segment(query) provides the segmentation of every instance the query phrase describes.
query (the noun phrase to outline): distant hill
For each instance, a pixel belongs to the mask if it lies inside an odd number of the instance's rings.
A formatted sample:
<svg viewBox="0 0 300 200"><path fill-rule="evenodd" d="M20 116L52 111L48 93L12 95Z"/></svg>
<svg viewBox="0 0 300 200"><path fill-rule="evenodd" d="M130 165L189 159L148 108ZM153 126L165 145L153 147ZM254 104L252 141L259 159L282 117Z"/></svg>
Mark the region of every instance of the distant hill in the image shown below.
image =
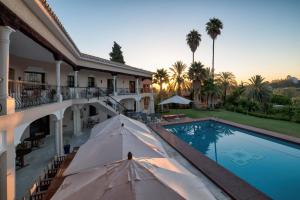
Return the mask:
<svg viewBox="0 0 300 200"><path fill-rule="evenodd" d="M283 88L292 87L300 88L300 80L295 77L293 77L289 75L288 75L286 79L276 80L271 81L269 84L273 89L279 88Z"/></svg>

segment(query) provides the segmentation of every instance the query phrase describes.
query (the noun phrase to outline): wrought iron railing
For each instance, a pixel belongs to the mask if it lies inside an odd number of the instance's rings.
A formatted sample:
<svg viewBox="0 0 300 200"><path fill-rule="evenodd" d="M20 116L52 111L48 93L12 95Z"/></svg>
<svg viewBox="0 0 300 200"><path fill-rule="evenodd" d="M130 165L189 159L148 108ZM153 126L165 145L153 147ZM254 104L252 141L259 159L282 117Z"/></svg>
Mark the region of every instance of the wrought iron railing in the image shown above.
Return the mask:
<svg viewBox="0 0 300 200"><path fill-rule="evenodd" d="M136 94L136 93L135 89L125 88L117 88L117 94L120 95L125 95Z"/></svg>
<svg viewBox="0 0 300 200"><path fill-rule="evenodd" d="M11 81L10 79L9 84L9 95L15 99L15 108L16 110L48 103L55 102L57 101L57 97L56 92L57 89L56 86L38 83L21 81Z"/></svg>
<svg viewBox="0 0 300 200"><path fill-rule="evenodd" d="M18 110L31 107L54 102L58 102L57 91L57 86L53 85L44 84L31 82L20 81L16 81L10 80L9 83L9 95L15 99L15 109ZM87 99L104 97L104 102L113 108L118 112L123 113L126 111L126 108L110 95L110 90L104 90L98 87L73 87L61 86L60 90L63 100L66 100L78 98L85 98Z"/></svg>

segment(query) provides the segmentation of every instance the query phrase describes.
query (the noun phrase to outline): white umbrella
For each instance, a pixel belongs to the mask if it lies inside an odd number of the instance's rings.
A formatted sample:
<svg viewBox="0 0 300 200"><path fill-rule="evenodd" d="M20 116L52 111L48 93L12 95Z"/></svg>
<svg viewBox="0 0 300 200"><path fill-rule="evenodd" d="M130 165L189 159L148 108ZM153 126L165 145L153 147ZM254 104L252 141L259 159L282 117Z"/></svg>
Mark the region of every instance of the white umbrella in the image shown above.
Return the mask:
<svg viewBox="0 0 300 200"><path fill-rule="evenodd" d="M153 135L142 132L132 128L119 125L119 127L110 127L110 132L88 140L86 143L81 146L76 155L64 173L65 176L79 172L85 169L104 166L106 164L114 162L126 158L127 152L132 151L136 157L162 157L167 155L164 150L160 143Z"/></svg>
<svg viewBox="0 0 300 200"><path fill-rule="evenodd" d="M142 132L148 133L152 133L151 132L146 125L136 120L134 120L125 116L121 114L119 114L105 121L94 126L91 132L90 139L94 138L102 134L110 133L114 128L119 127L120 127L123 123L125 127L130 127Z"/></svg>
<svg viewBox="0 0 300 200"><path fill-rule="evenodd" d="M182 104L186 105L191 103L192 101L177 95L174 96L163 101L158 105L161 105L173 103L178 104Z"/></svg>
<svg viewBox="0 0 300 200"><path fill-rule="evenodd" d="M165 158L132 158L128 155L128 159L116 162L103 167L95 168L83 171L80 173L68 176L52 198L52 200L79 200L83 199L96 200L100 199L105 200L115 200L119 199L126 200L132 199L141 200L148 200L167 199L165 200L197 199L206 200L215 199L213 196L199 179L173 160Z"/></svg>

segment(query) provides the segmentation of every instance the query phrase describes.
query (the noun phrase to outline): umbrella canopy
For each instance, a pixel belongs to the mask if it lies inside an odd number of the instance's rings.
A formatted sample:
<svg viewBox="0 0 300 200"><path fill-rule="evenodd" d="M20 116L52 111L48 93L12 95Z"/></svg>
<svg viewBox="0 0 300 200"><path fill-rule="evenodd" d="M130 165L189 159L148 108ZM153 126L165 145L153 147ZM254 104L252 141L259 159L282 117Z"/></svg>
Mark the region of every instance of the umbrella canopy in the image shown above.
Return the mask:
<svg viewBox="0 0 300 200"><path fill-rule="evenodd" d="M212 195L199 179L173 160L165 158L134 158L119 161L103 167L86 170L76 174L68 176L52 198L52 200L79 200L83 199L96 200L100 199L107 200L115 200L120 199L125 200L134 199L138 200L142 199L145 200L168 199L176 200L187 199L197 199L206 200L215 199Z"/></svg>
<svg viewBox="0 0 300 200"><path fill-rule="evenodd" d="M178 104L182 104L186 105L191 103L192 101L177 95L174 96L161 102L159 105L161 105L173 103Z"/></svg>
<svg viewBox="0 0 300 200"><path fill-rule="evenodd" d="M96 167L100 167L113 162L126 158L129 151L133 152L136 157L162 157L167 155L164 150L160 143L153 135L142 132L132 128L120 125L119 127L110 127L110 133L102 134L89 140L81 146L76 155L64 173L64 176L72 174L77 173L85 169Z"/></svg>
<svg viewBox="0 0 300 200"><path fill-rule="evenodd" d="M130 127L139 131L149 133L151 132L146 125L136 120L134 120L125 116L121 114L119 114L103 122L98 124L91 130L91 134L90 138L93 138L99 136L99 135L111 132L112 128L115 127L120 127L123 123L125 127Z"/></svg>

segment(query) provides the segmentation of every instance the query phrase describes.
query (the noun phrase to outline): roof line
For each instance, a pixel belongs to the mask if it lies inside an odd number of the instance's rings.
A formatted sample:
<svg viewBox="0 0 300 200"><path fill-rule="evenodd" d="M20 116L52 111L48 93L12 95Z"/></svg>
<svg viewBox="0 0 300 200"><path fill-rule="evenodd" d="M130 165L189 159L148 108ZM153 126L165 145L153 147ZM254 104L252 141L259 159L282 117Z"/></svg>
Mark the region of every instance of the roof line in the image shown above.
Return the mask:
<svg viewBox="0 0 300 200"><path fill-rule="evenodd" d="M72 44L78 52L82 58L86 59L90 59L94 61L95 62L99 62L103 64L114 65L112 66L121 67L129 67L129 68L141 71L148 73L154 73L140 68L134 67L124 64L111 61L100 57L91 55L84 53L81 52L72 39L70 35L66 30L61 22L47 1L48 0L39 0L42 4L45 9L46 9L48 13L56 23L63 32L67 37Z"/></svg>

